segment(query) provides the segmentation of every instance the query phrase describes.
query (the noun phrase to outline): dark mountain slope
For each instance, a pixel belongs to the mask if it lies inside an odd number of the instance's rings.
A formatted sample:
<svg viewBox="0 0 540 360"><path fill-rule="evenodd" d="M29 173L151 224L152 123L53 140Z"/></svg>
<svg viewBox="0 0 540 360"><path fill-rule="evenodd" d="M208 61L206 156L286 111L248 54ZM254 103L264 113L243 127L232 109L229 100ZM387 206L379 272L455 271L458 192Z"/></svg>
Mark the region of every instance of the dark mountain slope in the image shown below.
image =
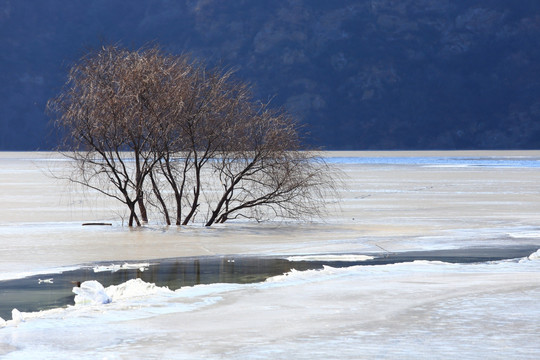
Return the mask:
<svg viewBox="0 0 540 360"><path fill-rule="evenodd" d="M164 0L47 0L0 0L0 134L0 150L48 149L54 146L54 137L45 137L50 131L44 109L46 101L59 91L71 62L81 56L87 47L98 46L102 40L134 48L153 41L172 53L188 52L238 69L239 76L253 83L256 94L261 99L273 98L275 105L284 105L293 112L311 133L312 143L334 149L379 149L540 148L540 2L531 0L512 2L505 0L365 0L332 2L319 0L237 0L233 1L205 0L168 1Z"/></svg>

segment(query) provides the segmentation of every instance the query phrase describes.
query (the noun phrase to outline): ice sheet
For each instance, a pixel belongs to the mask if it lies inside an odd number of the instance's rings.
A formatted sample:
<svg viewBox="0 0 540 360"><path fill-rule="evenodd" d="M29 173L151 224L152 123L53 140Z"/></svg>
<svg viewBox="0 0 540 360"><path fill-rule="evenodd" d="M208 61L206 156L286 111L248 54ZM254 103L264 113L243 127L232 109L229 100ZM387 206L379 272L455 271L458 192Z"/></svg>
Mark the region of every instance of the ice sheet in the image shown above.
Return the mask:
<svg viewBox="0 0 540 360"><path fill-rule="evenodd" d="M540 263L535 256L517 260L465 265L423 261L381 266L359 266L306 271L294 271L258 284L224 284L202 285L172 291L136 280L104 289L111 300L108 304L78 304L70 308L21 315L17 321L0 330L0 342L4 348L18 350L4 354L7 359L38 358L44 354L82 359L107 358L140 358L141 352L150 357L187 358L293 358L298 359L339 357L343 359L381 358L477 358L478 354L488 354L491 359L536 358L540 353L534 340L540 328L536 320L540 314L540 307L534 297L540 295Z"/></svg>
<svg viewBox="0 0 540 360"><path fill-rule="evenodd" d="M48 175L65 172L70 162L59 161L59 154L37 153L0 153L0 200L3 205L0 211L0 276L5 279L49 269L86 263L129 260L142 263L161 258L189 256L235 254L289 255L306 254L331 254L379 252L383 248L390 252L413 250L501 245L540 244L537 210L540 206L537 186L540 182L540 167L504 168L481 166L464 169L428 168L411 165L414 159L426 158L425 162L443 158L487 159L498 158L507 161L535 160L540 158L540 151L523 152L466 152L402 153L398 152L332 153L328 157L351 158L399 158L402 164L382 164L374 166L357 162L336 165L342 172L344 186L340 187L341 204L331 208L326 218L304 223L292 222L257 224L237 221L207 229L199 224L182 227L167 227L155 222L142 229L129 230L121 225L126 213L117 202ZM114 226L100 227L82 227L84 222L111 222Z"/></svg>
<svg viewBox="0 0 540 360"><path fill-rule="evenodd" d="M76 306L33 314L14 314L0 331L0 355L7 359L90 358L264 359L269 358L306 359L443 358L538 359L540 272L537 252L522 260L466 265L425 262L379 266L362 266L306 272L294 271L257 285L217 284L187 288L174 292L142 283L127 283L103 290L112 300L108 304ZM96 262L112 264L109 271L129 260L129 264L145 264L154 259L187 256L243 254L294 256L301 254L363 254L417 250L528 245L540 247L540 227L538 222L540 171L536 162L540 152L456 153L394 153L336 154L340 157L398 157L400 161L342 161L337 165L343 174L345 186L340 187L341 205L331 209L325 218L306 223L291 222L259 224L233 222L208 229L195 225L180 228L154 223L140 230L121 227L125 212L115 202L48 176L49 171L62 170L68 163L45 154L0 154L0 275L1 280ZM422 166L412 165L411 158L436 157L490 157L481 166L424 162ZM81 227L83 222L113 222L109 227ZM513 166L497 166L487 163L497 156Z"/></svg>
<svg viewBox="0 0 540 360"><path fill-rule="evenodd" d="M8 272L0 273L0 281L29 277L37 275L46 274L57 274L69 271L75 270L81 267L80 265L78 266L74 266L56 267L58 268L50 267L38 269L32 271L18 272Z"/></svg>

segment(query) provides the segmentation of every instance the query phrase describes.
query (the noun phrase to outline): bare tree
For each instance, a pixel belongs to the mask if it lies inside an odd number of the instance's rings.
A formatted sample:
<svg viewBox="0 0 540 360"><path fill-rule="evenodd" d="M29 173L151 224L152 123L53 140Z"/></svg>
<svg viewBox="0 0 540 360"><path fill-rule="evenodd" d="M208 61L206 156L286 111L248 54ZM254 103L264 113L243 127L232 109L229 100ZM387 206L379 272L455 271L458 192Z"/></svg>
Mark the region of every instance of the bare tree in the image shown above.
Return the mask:
<svg viewBox="0 0 540 360"><path fill-rule="evenodd" d="M166 224L171 225L173 216L176 225L192 223L202 205L207 211L206 226L241 217L259 220L272 216L297 218L317 215L324 205L325 192L332 191L334 183L326 164L312 152L303 151L296 124L284 111L272 111L267 104L261 104L253 99L248 85L234 78L233 72L220 68L208 69L205 64L183 56L166 55L156 48L131 51L109 45L87 55L73 66L63 91L49 102L49 109L58 116L55 123L65 134L62 147L76 165L71 180L99 191L124 203L129 209L129 226L140 225L148 221L147 204L163 215Z"/></svg>
<svg viewBox="0 0 540 360"><path fill-rule="evenodd" d="M66 150L65 154L77 163L77 171L73 172L72 180L95 189L122 202L128 206L130 212L129 225L140 224L149 220L144 202L144 182L165 151L159 139L166 126L164 121L169 104L163 102L163 92L167 90L167 83L174 82L168 70L177 65L178 59L171 57L163 57L156 48L131 52L111 45L87 55L72 67L67 83L58 97L49 100L48 108L59 116L55 124L64 131L64 142L61 147ZM110 182L114 187L103 187L103 179ZM140 220L135 208L138 207Z"/></svg>
<svg viewBox="0 0 540 360"><path fill-rule="evenodd" d="M325 193L334 191L334 181L327 165L312 152L302 151L297 127L292 119L286 113L269 110L266 105L261 105L257 113L246 116L229 136L233 136L228 147L222 152L220 161L213 164L223 189L221 196L214 206L210 216L206 222L207 227L215 222L222 223L232 218L244 217L259 220L272 215L287 218L299 218L319 215L324 206Z"/></svg>
<svg viewBox="0 0 540 360"><path fill-rule="evenodd" d="M249 89L245 84L235 81L232 77L233 71L224 71L220 68L208 70L202 62L191 66L183 79L182 83L178 82L174 88L167 93L174 96L182 105L169 119L170 125L167 141L168 150L160 162L159 170L169 183L174 195L176 206L176 225L186 225L192 221L201 204L201 195L203 191L202 172L209 161L213 161L227 146L227 142L231 138L226 134L234 129L241 116L241 109L248 104ZM192 187L187 188L188 184Z"/></svg>

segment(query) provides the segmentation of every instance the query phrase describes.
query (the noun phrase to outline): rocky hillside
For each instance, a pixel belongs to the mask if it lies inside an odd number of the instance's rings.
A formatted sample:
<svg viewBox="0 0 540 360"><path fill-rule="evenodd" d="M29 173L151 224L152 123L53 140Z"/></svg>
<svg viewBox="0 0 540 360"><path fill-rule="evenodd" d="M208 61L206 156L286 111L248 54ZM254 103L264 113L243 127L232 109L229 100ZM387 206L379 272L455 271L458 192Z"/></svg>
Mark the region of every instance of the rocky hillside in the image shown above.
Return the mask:
<svg viewBox="0 0 540 360"><path fill-rule="evenodd" d="M0 149L46 149L55 145L44 110L46 101L58 91L64 81L69 64L83 54L87 48L99 45L101 41L134 47L153 41L172 53L191 52L196 56L237 68L239 76L252 83L257 96L285 106L298 117L310 134L310 143L332 149L407 149L540 148L540 2L536 0L346 0L338 1L308 0L181 0L92 0L0 0L0 145Z"/></svg>

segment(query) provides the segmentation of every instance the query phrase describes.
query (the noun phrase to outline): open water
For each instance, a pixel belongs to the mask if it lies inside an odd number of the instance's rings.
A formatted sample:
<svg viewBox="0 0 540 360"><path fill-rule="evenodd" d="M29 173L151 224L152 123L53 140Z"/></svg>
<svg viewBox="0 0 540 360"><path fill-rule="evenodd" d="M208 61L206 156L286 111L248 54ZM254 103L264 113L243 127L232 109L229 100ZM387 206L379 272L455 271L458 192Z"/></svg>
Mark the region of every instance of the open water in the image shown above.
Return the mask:
<svg viewBox="0 0 540 360"><path fill-rule="evenodd" d="M166 259L157 260L147 263L126 262L106 263L99 263L60 273L42 274L14 280L0 281L0 318L9 319L14 308L23 312L32 312L74 305L74 297L73 288L86 281L97 280L105 287L121 284L133 279L140 279L147 283L175 290L185 287L203 284L231 283L244 284L262 282L271 277L287 273L293 270L301 271L321 269L325 266L340 268L362 265L385 265L423 260L465 264L486 262L525 257L538 249L530 246L507 248L475 248L454 250L416 251L397 253L382 253L371 256L358 255L355 261L355 255L338 255L322 257L296 256L288 258L238 256L225 257L221 256Z"/></svg>

